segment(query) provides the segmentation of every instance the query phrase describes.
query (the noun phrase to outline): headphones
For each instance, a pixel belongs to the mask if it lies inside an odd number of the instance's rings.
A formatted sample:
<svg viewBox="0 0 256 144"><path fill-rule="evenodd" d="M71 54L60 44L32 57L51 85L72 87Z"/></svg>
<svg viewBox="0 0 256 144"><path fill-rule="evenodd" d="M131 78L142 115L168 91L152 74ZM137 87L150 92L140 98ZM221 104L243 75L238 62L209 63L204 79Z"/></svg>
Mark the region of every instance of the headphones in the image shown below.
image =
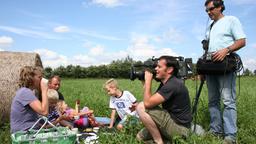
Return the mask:
<svg viewBox="0 0 256 144"><path fill-rule="evenodd" d="M214 7L217 7L215 8L220 7L221 7L221 9L222 13L225 9L224 2L223 0L212 0L213 2Z"/></svg>

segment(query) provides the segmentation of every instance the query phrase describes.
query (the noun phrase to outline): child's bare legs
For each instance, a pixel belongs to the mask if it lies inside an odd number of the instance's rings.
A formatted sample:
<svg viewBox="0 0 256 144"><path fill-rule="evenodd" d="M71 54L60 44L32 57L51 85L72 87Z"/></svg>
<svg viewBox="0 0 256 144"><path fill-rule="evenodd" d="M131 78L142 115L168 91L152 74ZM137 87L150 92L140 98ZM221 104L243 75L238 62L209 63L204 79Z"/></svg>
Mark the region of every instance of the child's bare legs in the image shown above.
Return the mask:
<svg viewBox="0 0 256 144"><path fill-rule="evenodd" d="M117 129L119 130L123 129L124 126L127 120L128 116L127 114L117 125Z"/></svg>

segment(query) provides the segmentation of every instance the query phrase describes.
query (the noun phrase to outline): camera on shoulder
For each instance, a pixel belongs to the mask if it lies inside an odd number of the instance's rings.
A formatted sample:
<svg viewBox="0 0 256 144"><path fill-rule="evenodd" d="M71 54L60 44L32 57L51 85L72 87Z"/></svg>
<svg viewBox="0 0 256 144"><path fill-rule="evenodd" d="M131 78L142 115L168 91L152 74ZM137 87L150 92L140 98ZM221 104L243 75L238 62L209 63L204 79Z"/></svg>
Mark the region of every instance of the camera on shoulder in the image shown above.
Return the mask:
<svg viewBox="0 0 256 144"><path fill-rule="evenodd" d="M152 57L152 58L147 60L143 63L132 64L130 72L130 80L135 80L137 78L140 80L144 80L145 69L146 70L147 70L151 72L154 76L154 78L156 73L155 69L157 65L158 59L159 58L156 58Z"/></svg>
<svg viewBox="0 0 256 144"><path fill-rule="evenodd" d="M149 59L143 63L132 64L130 72L130 80L135 80L136 78L140 80L144 80L144 78L145 70L146 70L150 71L153 75L155 80L157 80L155 76L156 74L155 68L156 68L159 58L157 58L151 57L153 58ZM185 79L193 74L192 69L193 65L192 62L192 58L188 58L184 59L185 58L180 56L178 57L172 57L173 60L172 61L176 66L177 72L175 76L182 79Z"/></svg>

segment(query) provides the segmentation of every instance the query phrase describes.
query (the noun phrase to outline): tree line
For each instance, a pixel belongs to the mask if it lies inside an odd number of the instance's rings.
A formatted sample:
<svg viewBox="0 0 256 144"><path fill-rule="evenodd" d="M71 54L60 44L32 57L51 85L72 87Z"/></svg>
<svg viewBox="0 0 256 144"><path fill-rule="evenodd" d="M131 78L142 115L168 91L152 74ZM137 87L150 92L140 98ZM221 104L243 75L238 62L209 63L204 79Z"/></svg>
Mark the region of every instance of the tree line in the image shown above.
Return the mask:
<svg viewBox="0 0 256 144"><path fill-rule="evenodd" d="M137 64L141 64L145 63L141 61L136 61L131 58L132 57L127 56L126 58L119 60L115 60L113 61L109 64L96 66L82 67L79 65L69 65L65 67L64 66L60 66L54 69L50 67L45 67L44 70L44 75L47 79L48 78L53 75L58 75L63 78L122 78L126 79L130 77L131 66L132 64L139 65ZM243 76L251 76L256 75L256 70L253 71L253 72L248 69L245 69L242 73ZM192 70L192 74L193 76L196 72L196 64L192 64L193 69ZM147 61L150 60L149 58Z"/></svg>
<svg viewBox="0 0 256 144"><path fill-rule="evenodd" d="M140 61L135 61L131 58L129 56L124 59L111 61L111 63L106 65L92 66L86 67L82 67L79 65L73 66L75 65L69 65L65 67L64 66L60 66L54 69L53 69L50 67L45 67L44 70L44 74L46 78L48 78L53 75L58 75L63 78L129 78L131 66L133 64L143 63Z"/></svg>

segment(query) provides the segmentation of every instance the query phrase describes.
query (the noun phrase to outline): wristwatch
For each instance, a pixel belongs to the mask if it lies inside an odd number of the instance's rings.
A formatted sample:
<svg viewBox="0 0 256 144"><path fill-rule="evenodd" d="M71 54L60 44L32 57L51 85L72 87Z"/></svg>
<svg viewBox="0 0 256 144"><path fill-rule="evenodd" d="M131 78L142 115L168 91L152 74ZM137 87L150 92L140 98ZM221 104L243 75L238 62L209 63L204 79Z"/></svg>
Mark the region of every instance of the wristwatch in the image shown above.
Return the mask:
<svg viewBox="0 0 256 144"><path fill-rule="evenodd" d="M231 53L232 51L230 47L227 47L228 51L228 53Z"/></svg>

